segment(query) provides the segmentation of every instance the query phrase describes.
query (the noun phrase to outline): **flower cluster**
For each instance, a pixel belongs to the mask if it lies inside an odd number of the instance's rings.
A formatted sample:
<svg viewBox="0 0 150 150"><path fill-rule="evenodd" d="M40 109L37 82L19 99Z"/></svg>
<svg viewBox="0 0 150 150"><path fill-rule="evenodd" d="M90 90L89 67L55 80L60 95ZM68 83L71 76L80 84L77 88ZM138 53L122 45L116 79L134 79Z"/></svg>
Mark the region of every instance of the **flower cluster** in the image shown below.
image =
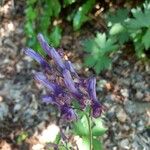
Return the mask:
<svg viewBox="0 0 150 150"><path fill-rule="evenodd" d="M79 77L70 61L63 59L63 54L61 51L57 51L47 43L42 34L38 34L38 40L41 46L48 56L52 58L51 65L41 56L33 50L30 48L25 48L24 50L26 54L30 56L38 62L41 66L43 68L43 72L38 72L34 74L35 79L43 85L48 89L48 94L43 96L42 97L43 102L49 104L49 103L57 106L61 113L61 116L65 119L71 121L76 120L77 116L74 109L73 110L72 103L73 99L77 100L82 110L84 110L87 105L90 105L91 107L92 112L92 116L96 118L100 116L102 112L102 106L98 100L97 101L96 92L96 78L92 77L87 79Z"/></svg>

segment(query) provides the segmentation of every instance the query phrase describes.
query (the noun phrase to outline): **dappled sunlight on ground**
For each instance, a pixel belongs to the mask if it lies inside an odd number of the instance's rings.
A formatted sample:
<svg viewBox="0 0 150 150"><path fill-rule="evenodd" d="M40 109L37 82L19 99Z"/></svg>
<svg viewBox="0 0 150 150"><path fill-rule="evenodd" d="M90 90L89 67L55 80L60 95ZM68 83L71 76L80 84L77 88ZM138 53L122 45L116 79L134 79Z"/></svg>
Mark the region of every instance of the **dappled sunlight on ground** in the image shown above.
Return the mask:
<svg viewBox="0 0 150 150"><path fill-rule="evenodd" d="M54 142L56 138L57 135L60 131L59 127L55 124L52 124L48 125L48 127L46 129L42 130L41 134L37 136L39 137L38 138L41 143Z"/></svg>
<svg viewBox="0 0 150 150"><path fill-rule="evenodd" d="M78 136L67 135L70 128L70 126L66 127L66 124L61 122L60 128L57 123L56 110L49 105L46 105L41 102L40 96L46 92L44 89L33 80L33 73L36 71L40 71L39 67L29 56L24 56L21 50L25 44L25 40L23 27L24 19L24 14L19 18L18 16L14 17L13 12L14 8L12 0L7 0L5 4L0 7L0 14L2 14L2 19L0 15L0 150L45 150L47 143L51 142L53 143L58 133L60 133L62 127L65 135L82 150L84 150L81 138ZM105 71L98 75L97 76L97 93L98 97L107 108L105 115L105 121L109 131L103 136L105 149L123 149L126 147L141 150L144 146L148 147L150 142L149 138L150 116L150 104L149 81L149 64L144 64L133 57L128 55L125 51L117 54L117 59L112 58L114 62L112 70ZM89 28L83 28L84 33L74 32L70 30L64 33L65 34L62 38L62 46L65 51L65 55L66 59L71 60L80 75L87 76L94 75L92 68L85 68L83 64L83 58L85 54L81 47L81 44L84 39L92 37L94 33L93 34ZM16 140L23 135L21 134L25 133L26 137L19 142ZM69 29L68 25L66 29L67 31ZM91 27L93 32L95 28ZM20 2L20 1L15 1L15 3Z"/></svg>

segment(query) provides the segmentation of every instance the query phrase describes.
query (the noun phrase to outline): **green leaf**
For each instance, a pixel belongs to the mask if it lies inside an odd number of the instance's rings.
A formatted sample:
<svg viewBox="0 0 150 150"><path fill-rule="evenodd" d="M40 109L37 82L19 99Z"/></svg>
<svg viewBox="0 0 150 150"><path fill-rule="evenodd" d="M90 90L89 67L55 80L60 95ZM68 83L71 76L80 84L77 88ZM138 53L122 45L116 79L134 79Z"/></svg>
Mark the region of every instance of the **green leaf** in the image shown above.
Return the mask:
<svg viewBox="0 0 150 150"><path fill-rule="evenodd" d="M135 42L134 44L137 57L139 58L143 58L143 55L145 58L144 51L144 45L140 42Z"/></svg>
<svg viewBox="0 0 150 150"><path fill-rule="evenodd" d="M86 16L79 11L75 14L75 16L73 20L73 26L74 30L76 30L81 29L79 28L83 25L82 24L86 22L89 18L90 17ZM82 11L82 8L81 9Z"/></svg>
<svg viewBox="0 0 150 150"><path fill-rule="evenodd" d="M146 51L150 46L150 27L146 32L142 38L142 43L144 44Z"/></svg>
<svg viewBox="0 0 150 150"><path fill-rule="evenodd" d="M31 6L27 8L26 8L25 12L26 14L26 18L31 21L34 20L35 20L36 16L37 18L37 13L35 9L31 8L33 7Z"/></svg>
<svg viewBox="0 0 150 150"><path fill-rule="evenodd" d="M54 47L58 47L60 43L61 37L61 33L62 31L60 27L56 26L55 26L52 31L50 35L49 38L50 36L49 40L50 38L50 41Z"/></svg>
<svg viewBox="0 0 150 150"><path fill-rule="evenodd" d="M77 0L64 0L63 3L64 3L64 7L65 7L69 5L70 5L76 1Z"/></svg>
<svg viewBox="0 0 150 150"><path fill-rule="evenodd" d="M49 26L50 26L51 22L50 17L43 15L42 15L40 19L40 23L39 28L41 32L46 32L47 31Z"/></svg>
<svg viewBox="0 0 150 150"><path fill-rule="evenodd" d="M34 47L34 46L36 43L36 38L34 37L27 39L27 45L30 47Z"/></svg>
<svg viewBox="0 0 150 150"><path fill-rule="evenodd" d="M87 119L85 115L83 115L81 119L80 119L75 122L74 121L73 129L75 133L76 134L80 136L85 136L89 135L88 123Z"/></svg>
<svg viewBox="0 0 150 150"><path fill-rule="evenodd" d="M61 137L60 133L58 133L54 142L55 144L59 145L61 138Z"/></svg>
<svg viewBox="0 0 150 150"><path fill-rule="evenodd" d="M84 58L84 63L86 66L93 67L97 74L98 74L103 70L108 68L111 67L111 59L109 57L110 53L111 53L117 50L118 49L118 45L116 43L116 39L111 37L107 37L105 33L97 33L95 38L91 38L91 39L85 41L83 45L84 45L84 50L90 54L88 56Z"/></svg>
<svg viewBox="0 0 150 150"><path fill-rule="evenodd" d="M46 5L47 9L43 11L46 11L44 12L51 11L51 16L59 17L58 16L61 10L61 6L59 0L46 0L47 7Z"/></svg>
<svg viewBox="0 0 150 150"><path fill-rule="evenodd" d="M27 0L27 5L32 5L36 2L38 1L36 0Z"/></svg>
<svg viewBox="0 0 150 150"><path fill-rule="evenodd" d="M95 63L94 69L98 75L101 71L102 71L111 67L111 59L105 56L99 56L99 60L98 58L96 65Z"/></svg>
<svg viewBox="0 0 150 150"><path fill-rule="evenodd" d="M126 20L128 17L129 11L126 9L119 9L117 10L113 13L110 12L110 13L106 19L107 19L108 25L110 28L109 34L111 35L113 39L116 39L119 43L121 45L128 41L129 39L129 34L127 29L126 28L125 18Z"/></svg>
<svg viewBox="0 0 150 150"><path fill-rule="evenodd" d="M18 135L17 140L18 145L19 144L23 142L28 136L28 133L24 131L19 134L21 135Z"/></svg>
<svg viewBox="0 0 150 150"><path fill-rule="evenodd" d="M107 20L108 24L110 22L112 24L119 23L123 24L121 23L124 23L124 21L128 16L129 11L126 9L119 9L113 13L111 11L108 15Z"/></svg>
<svg viewBox="0 0 150 150"><path fill-rule="evenodd" d="M80 106L79 102L75 99L72 100L72 105L75 107L73 108L80 109Z"/></svg>
<svg viewBox="0 0 150 150"><path fill-rule="evenodd" d="M53 12L55 17L59 17L58 16L61 10L61 6L59 0L55 0L55 1L52 0L53 4L52 2L53 6L52 4L53 8Z"/></svg>
<svg viewBox="0 0 150 150"><path fill-rule="evenodd" d="M121 34L117 34L114 38L118 40L120 44L121 45L122 45L126 42L129 41L130 37L130 35L126 29L125 31L120 33Z"/></svg>
<svg viewBox="0 0 150 150"><path fill-rule="evenodd" d="M106 34L104 33L98 33L97 32L96 37L94 40L97 45L96 44L97 48L101 49L104 48L105 48L106 44Z"/></svg>
<svg viewBox="0 0 150 150"><path fill-rule="evenodd" d="M28 21L27 23L26 21L25 28L25 32L27 35L28 36L32 38L34 35L34 30L32 26L32 22Z"/></svg>
<svg viewBox="0 0 150 150"><path fill-rule="evenodd" d="M96 140L98 139L93 139L93 150L103 150L103 146L101 142L102 141Z"/></svg>
<svg viewBox="0 0 150 150"><path fill-rule="evenodd" d="M95 40L96 44L97 44L97 48L99 48L99 51L101 55L104 55L115 50L117 50L118 46L116 43L115 45L116 41L117 40L110 38L106 38L106 34L104 33L97 33Z"/></svg>
<svg viewBox="0 0 150 150"><path fill-rule="evenodd" d="M127 22L127 26L128 28L134 30L132 29L136 29L136 30L140 28L145 27L149 28L150 24L150 18L149 20L150 16L150 3L146 2L143 4L143 8L137 7L135 10L135 8L131 10L133 17L133 18L128 19Z"/></svg>
<svg viewBox="0 0 150 150"><path fill-rule="evenodd" d="M99 118L95 119L93 118L94 125L92 129L92 135L95 136L102 136L104 133L105 135L105 133L107 130L106 126L105 128L102 121L103 120Z"/></svg>
<svg viewBox="0 0 150 150"><path fill-rule="evenodd" d="M87 55L84 59L84 62L86 66L91 67L92 67L96 64L97 60L98 59L96 59L90 55L88 57Z"/></svg>
<svg viewBox="0 0 150 150"><path fill-rule="evenodd" d="M122 25L119 23L115 23L111 28L109 32L111 36L112 35L115 35L120 33L124 31L125 30L123 26L124 25Z"/></svg>
<svg viewBox="0 0 150 150"><path fill-rule="evenodd" d="M86 52L92 52L94 50L98 51L99 48L97 47L96 42L92 39L90 40L89 38L87 41L86 39L83 43L84 49Z"/></svg>
<svg viewBox="0 0 150 150"><path fill-rule="evenodd" d="M79 8L75 15L73 19L73 26L74 30L76 30L80 29L80 28L84 22L85 23L88 19L89 21L89 17L87 16L88 14L92 9L95 3L95 0L87 0L86 3L85 3L80 7Z"/></svg>

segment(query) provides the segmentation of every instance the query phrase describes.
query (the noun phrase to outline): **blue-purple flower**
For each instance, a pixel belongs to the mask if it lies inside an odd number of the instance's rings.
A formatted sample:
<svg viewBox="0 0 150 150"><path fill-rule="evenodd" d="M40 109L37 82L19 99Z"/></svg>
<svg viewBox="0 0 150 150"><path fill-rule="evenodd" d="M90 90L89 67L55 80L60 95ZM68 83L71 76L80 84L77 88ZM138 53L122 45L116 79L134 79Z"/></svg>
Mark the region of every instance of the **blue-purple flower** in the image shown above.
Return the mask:
<svg viewBox="0 0 150 150"><path fill-rule="evenodd" d="M48 91L47 95L42 96L42 98L43 102L57 106L61 113L62 118L66 119L67 120L72 121L77 119L77 116L75 111L72 107L72 99L76 99L80 105L81 109L83 109L88 105L92 106L91 107L92 112L92 116L96 118L100 116L102 112L102 107L101 103L97 100L96 91L96 78L92 78L94 77L88 79L80 78L74 68L71 62L67 60L64 60L58 52L52 47L47 43L42 34L38 34L38 39L41 46L48 56L51 57L54 63L50 64L41 56L33 50L29 48L25 48L24 51L25 53L35 59L41 66L43 70L43 74L42 72L38 72L34 74L34 78L48 89Z"/></svg>

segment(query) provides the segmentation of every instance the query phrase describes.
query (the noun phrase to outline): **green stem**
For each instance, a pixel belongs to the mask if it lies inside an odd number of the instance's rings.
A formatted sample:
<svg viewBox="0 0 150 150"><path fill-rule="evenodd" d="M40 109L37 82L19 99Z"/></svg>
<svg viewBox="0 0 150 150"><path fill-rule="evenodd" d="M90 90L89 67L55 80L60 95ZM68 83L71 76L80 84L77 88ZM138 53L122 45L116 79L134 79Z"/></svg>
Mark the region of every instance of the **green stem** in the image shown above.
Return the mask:
<svg viewBox="0 0 150 150"><path fill-rule="evenodd" d="M87 113L86 116L88 122L89 132L90 146L90 150L92 150L92 133L91 120L91 115L89 110L89 116Z"/></svg>

